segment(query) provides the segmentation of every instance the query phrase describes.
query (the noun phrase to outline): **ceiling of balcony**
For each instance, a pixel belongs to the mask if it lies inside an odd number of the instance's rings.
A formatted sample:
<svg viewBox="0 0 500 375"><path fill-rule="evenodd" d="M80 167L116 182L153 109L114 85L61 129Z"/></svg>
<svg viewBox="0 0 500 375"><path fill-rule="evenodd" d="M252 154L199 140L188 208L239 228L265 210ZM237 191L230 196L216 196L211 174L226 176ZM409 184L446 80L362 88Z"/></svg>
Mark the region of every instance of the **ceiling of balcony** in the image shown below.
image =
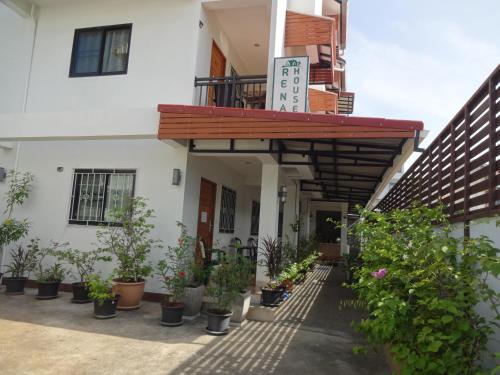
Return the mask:
<svg viewBox="0 0 500 375"><path fill-rule="evenodd" d="M221 28L227 36L237 55L244 65L246 72L238 72L241 74L266 74L269 44L270 22L270 13L267 5L251 6L244 6L240 6L229 8L216 9L209 11L215 16ZM259 4L260 2L256 0L255 3Z"/></svg>

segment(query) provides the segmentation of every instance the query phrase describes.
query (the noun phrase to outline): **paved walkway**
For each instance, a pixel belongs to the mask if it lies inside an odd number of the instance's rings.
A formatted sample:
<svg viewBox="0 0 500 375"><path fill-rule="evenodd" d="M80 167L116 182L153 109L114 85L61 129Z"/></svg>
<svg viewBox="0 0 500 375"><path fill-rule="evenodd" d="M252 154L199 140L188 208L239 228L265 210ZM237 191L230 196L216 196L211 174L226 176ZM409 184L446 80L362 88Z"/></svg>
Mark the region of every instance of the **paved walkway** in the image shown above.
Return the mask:
<svg viewBox="0 0 500 375"><path fill-rule="evenodd" d="M342 276L337 270L321 265L294 294L293 298L280 310L278 318L274 323L249 322L224 337L212 337L203 332L206 322L203 317L175 329L159 326L160 306L154 303L145 303L139 311L123 312L116 318L108 321L92 320L92 305L71 305L69 295L63 292L61 298L51 301L38 301L33 298L35 290L28 290L28 295L11 297L0 294L0 371L1 375L40 374L129 374L287 374L375 375L390 374L381 354L353 355L351 349L353 345L362 343L362 339L351 330L350 322L358 312L338 309L338 300L350 297L349 291L340 286Z"/></svg>

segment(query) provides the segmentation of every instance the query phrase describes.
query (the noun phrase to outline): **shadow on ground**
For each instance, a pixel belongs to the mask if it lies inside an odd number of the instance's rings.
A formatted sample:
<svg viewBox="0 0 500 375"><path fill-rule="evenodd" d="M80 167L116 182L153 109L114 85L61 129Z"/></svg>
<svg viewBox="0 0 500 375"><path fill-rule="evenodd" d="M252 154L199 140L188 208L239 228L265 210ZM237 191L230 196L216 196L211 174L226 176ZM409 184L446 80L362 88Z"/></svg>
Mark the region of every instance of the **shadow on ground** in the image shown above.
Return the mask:
<svg viewBox="0 0 500 375"><path fill-rule="evenodd" d="M213 337L205 334L206 319L202 317L192 322L186 322L182 327L168 328L159 325L160 305L155 303L144 303L142 309L131 312L121 312L116 319L101 321L92 318L93 305L71 305L69 293L61 293L61 298L51 301L39 301L34 298L35 290L27 289L27 295L14 297L0 296L0 342L10 344L0 347L0 360L3 374L29 373L34 374L74 373L83 374L133 374L137 373L160 374L336 374L348 375L373 374L388 374L389 370L382 355L374 353L367 355L353 355L352 346L364 342L350 327L350 320L360 318L360 313L348 309L340 311L338 305L341 299L352 298L350 291L340 286L344 276L337 268L318 266L305 283L297 288L292 297L280 310L274 323L248 322L225 337Z"/></svg>

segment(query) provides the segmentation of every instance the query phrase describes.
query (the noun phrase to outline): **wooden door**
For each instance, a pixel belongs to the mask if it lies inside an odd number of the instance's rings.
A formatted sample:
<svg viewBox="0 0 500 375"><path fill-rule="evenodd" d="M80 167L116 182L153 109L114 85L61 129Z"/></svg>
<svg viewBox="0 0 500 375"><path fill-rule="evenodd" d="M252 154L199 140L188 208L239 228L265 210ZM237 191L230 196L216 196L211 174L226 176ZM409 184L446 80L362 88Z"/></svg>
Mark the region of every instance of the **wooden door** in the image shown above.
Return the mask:
<svg viewBox="0 0 500 375"><path fill-rule="evenodd" d="M196 252L196 261L203 264L202 252L201 254L200 240L203 242L205 249L205 256L207 260L210 260L210 250L212 249L213 241L213 232L215 216L215 206L217 186L216 184L206 179L201 178L200 190L199 207L198 218Z"/></svg>
<svg viewBox="0 0 500 375"><path fill-rule="evenodd" d="M226 69L226 59L224 55L220 49L213 40L211 55L210 72L210 77L224 77ZM211 86L209 86L208 93L208 97L207 104L210 106L215 106L217 101L216 100L216 96L220 90L215 89ZM222 84L220 87L222 88Z"/></svg>

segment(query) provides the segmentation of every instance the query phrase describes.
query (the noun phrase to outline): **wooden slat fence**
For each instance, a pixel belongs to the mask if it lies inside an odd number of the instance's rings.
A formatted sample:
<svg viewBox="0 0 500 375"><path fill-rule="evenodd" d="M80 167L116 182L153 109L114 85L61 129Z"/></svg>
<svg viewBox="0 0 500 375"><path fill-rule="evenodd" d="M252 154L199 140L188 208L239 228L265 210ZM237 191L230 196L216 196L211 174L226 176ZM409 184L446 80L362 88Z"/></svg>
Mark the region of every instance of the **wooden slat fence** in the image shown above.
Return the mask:
<svg viewBox="0 0 500 375"><path fill-rule="evenodd" d="M396 208L404 208L416 201L431 207L443 202L451 221L463 221L500 214L500 68L500 64L461 109L453 119L382 200L377 207L383 211L389 211Z"/></svg>

